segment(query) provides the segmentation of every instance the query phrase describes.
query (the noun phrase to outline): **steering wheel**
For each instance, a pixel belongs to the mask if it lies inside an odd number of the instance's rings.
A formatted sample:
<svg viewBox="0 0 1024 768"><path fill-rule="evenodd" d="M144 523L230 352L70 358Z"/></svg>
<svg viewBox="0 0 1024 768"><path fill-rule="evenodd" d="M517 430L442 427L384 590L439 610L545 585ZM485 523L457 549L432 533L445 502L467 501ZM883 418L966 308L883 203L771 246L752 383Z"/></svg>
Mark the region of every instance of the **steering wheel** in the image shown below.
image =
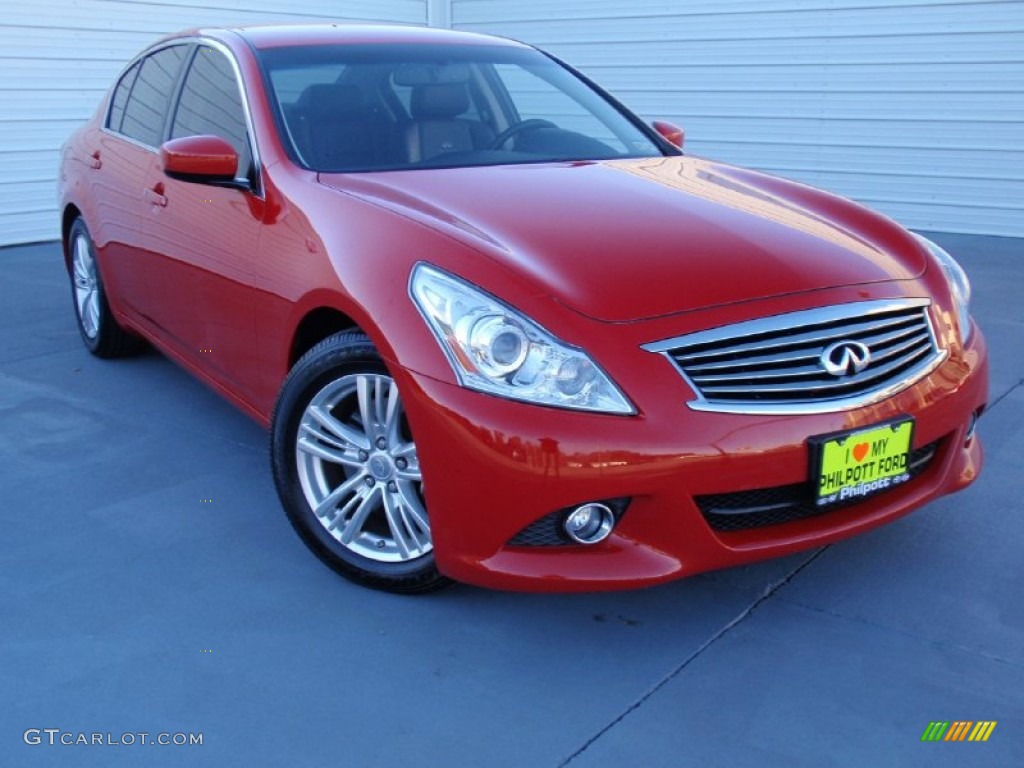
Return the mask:
<svg viewBox="0 0 1024 768"><path fill-rule="evenodd" d="M548 120L535 118L524 120L511 126L499 134L490 145L489 149L495 150L499 149L511 138L523 132L543 128L556 128L557 126L552 122Z"/></svg>

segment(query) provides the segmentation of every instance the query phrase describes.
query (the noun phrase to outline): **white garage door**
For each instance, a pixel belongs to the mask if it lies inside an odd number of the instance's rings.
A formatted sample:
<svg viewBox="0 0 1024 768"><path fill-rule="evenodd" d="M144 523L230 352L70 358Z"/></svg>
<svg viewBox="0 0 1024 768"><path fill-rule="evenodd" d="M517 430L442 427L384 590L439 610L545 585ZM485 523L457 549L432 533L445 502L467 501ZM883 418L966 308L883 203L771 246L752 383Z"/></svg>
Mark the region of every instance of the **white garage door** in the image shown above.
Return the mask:
<svg viewBox="0 0 1024 768"><path fill-rule="evenodd" d="M646 118L663 117L683 124L691 152L765 170L827 188L873 206L909 226L922 229L1024 236L1024 2L921 0L497 0L452 0L450 12L454 28L502 34L545 47L583 70Z"/></svg>
<svg viewBox="0 0 1024 768"><path fill-rule="evenodd" d="M288 3L275 0L32 0L5 3L0 19L0 245L53 239L59 236L59 218L56 212L55 182L59 148L67 136L92 114L113 77L136 52L165 34L189 27L283 21L376 20L423 24L427 21L427 0L297 0Z"/></svg>

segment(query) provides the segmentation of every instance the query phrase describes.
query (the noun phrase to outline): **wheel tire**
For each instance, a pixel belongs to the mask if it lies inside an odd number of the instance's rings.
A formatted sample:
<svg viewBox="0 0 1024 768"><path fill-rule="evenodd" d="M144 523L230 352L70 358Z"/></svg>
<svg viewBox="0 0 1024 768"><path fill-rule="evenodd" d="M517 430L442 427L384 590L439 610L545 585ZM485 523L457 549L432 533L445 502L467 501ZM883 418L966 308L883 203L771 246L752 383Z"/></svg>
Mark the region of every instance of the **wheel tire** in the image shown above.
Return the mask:
<svg viewBox="0 0 1024 768"><path fill-rule="evenodd" d="M451 583L436 569L423 496L418 457L396 385L372 343L362 333L346 332L330 336L309 350L292 369L283 386L274 411L271 433L272 468L278 494L292 524L302 539L323 562L343 576L361 585L397 593L420 593L436 590Z"/></svg>
<svg viewBox="0 0 1024 768"><path fill-rule="evenodd" d="M83 220L78 217L72 224L68 238L69 272L73 301L78 328L86 348L94 355L101 358L118 358L136 353L144 346L142 339L124 330L117 322L110 309L101 277L93 243Z"/></svg>

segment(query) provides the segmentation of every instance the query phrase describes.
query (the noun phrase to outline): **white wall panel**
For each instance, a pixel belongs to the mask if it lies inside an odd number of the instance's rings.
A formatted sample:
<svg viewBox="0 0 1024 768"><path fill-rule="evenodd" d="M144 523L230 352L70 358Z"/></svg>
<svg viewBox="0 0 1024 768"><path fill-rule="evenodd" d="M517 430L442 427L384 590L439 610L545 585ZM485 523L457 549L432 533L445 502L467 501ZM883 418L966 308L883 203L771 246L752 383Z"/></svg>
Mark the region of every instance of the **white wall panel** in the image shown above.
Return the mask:
<svg viewBox="0 0 1024 768"><path fill-rule="evenodd" d="M59 235L59 219L56 211L55 186L59 148L67 136L92 114L116 74L138 51L165 34L189 27L248 23L330 21L387 21L425 25L427 18L427 0L300 0L285 3L275 0L34 0L21 3L6 3L0 19L0 245L51 239Z"/></svg>
<svg viewBox="0 0 1024 768"><path fill-rule="evenodd" d="M819 185L869 204L914 228L1024 236L1024 2L1006 0L726 0L451 0L452 27L509 36L545 47L594 78L644 117L673 119L685 126L689 151Z"/></svg>
<svg viewBox="0 0 1024 768"><path fill-rule="evenodd" d="M269 0L38 0L6 7L0 26L0 245L56 236L53 189L59 145L93 110L116 72L141 48L167 32L191 26L328 19L432 23L511 36L547 47L596 79L646 118L663 117L685 125L689 151L815 183L875 206L908 225L924 229L1024 235L1024 2L1005 0L489 0L303 0L287 4Z"/></svg>

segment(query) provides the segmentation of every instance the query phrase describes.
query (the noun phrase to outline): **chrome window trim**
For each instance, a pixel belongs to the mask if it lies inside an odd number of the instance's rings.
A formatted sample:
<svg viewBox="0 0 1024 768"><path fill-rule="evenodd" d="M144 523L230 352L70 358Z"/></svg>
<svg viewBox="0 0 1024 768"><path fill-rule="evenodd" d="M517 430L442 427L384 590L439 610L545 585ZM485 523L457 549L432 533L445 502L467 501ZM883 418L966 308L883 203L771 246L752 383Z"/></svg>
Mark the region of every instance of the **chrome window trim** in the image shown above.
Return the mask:
<svg viewBox="0 0 1024 768"><path fill-rule="evenodd" d="M933 371L948 358L949 352L939 346L931 313L927 309L933 304L929 298L907 298L854 302L775 315L732 324L641 345L642 349L664 356L697 396L685 404L693 411L758 415L795 415L832 413L871 405L886 399L905 389ZM846 397L797 403L709 402L679 364L668 352L680 346L731 340L736 342L763 333L785 331L809 323L825 323L913 308L922 308L935 354L905 372L899 379L881 387Z"/></svg>
<svg viewBox="0 0 1024 768"><path fill-rule="evenodd" d="M164 49L177 45L195 45L213 48L223 54L231 64L245 117L247 136L255 174L254 184L250 192L259 199L264 199L264 189L261 157L256 139L251 107L239 64L232 50L222 42L211 38L200 36L188 36L160 42L139 53L121 70L115 79L112 88L108 90L101 131L154 153L158 153L158 148L108 128L113 99L111 98L113 91L130 68L143 59ZM194 52L187 64L190 69L195 56ZM189 74L186 68L184 76ZM180 100L180 93L176 94Z"/></svg>
<svg viewBox="0 0 1024 768"><path fill-rule="evenodd" d="M157 154L158 149L152 146L119 132L111 130L104 125L100 129L102 132L131 144L142 149L149 151L150 153Z"/></svg>

